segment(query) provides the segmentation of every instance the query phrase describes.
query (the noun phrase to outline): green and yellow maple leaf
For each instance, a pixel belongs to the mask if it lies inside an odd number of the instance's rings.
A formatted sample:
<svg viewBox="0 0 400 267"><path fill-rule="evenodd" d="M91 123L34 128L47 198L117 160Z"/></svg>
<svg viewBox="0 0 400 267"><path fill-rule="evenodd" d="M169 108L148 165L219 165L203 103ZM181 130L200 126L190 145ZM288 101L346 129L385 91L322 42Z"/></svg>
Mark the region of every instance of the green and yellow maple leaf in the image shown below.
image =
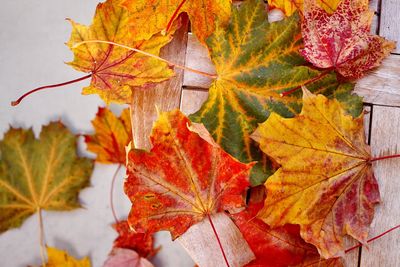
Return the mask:
<svg viewBox="0 0 400 267"><path fill-rule="evenodd" d="M80 207L78 200L79 191L89 184L89 180L93 167L93 160L77 156L76 143L76 137L60 122L55 122L43 127L39 139L35 139L32 129L27 130L11 128L0 143L0 233L11 228L20 226L25 219L41 209L50 210L69 210Z"/></svg>
<svg viewBox="0 0 400 267"><path fill-rule="evenodd" d="M67 44L74 53L74 61L67 63L77 70L91 74L91 84L83 89L83 94L98 94L105 102L130 103L132 94L132 87L145 87L168 79L173 76L174 72L170 69L166 63L154 58L110 44L104 43L87 43L77 46L81 42L97 40L117 43L141 50L154 55L158 55L161 48L170 42L172 38L173 31L168 35L164 36L160 34L156 34L148 40L136 40L133 35L128 24L129 18L128 11L124 8L117 5L117 0L109 0L104 3L99 3L91 26L87 26L81 25L70 20L73 28L69 42Z"/></svg>
<svg viewBox="0 0 400 267"><path fill-rule="evenodd" d="M264 122L272 111L286 117L291 117L300 112L302 103L300 90L288 96L282 97L281 93L295 90L306 84L311 91L324 94L332 97L336 94L340 94L344 104L350 113L359 114L362 104L359 97L354 97L349 93L353 86L349 84L339 85L334 72L322 72L307 66L306 62L300 54L299 49L303 46L300 27L300 17L296 14L279 22L269 23L263 0L249 0L238 8L234 7L231 21L227 28L218 27L213 35L208 38L207 42L211 58L215 65L218 77L212 84L209 90L209 97L198 112L191 116L192 120L203 123L217 142L229 153L243 162L260 161L253 169L252 178L253 186L262 183L272 172L271 165L263 156L257 145L250 139L250 135L255 129L258 123Z"/></svg>

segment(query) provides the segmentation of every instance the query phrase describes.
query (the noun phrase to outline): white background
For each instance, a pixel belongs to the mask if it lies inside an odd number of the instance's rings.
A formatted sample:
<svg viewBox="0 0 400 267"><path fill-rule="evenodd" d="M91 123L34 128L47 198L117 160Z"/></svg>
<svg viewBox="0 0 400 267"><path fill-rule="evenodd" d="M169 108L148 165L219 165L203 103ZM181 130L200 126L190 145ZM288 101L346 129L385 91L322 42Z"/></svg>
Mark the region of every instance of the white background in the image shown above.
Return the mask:
<svg viewBox="0 0 400 267"><path fill-rule="evenodd" d="M63 63L72 60L72 54L64 44L68 40L71 28L65 18L71 18L80 23L90 24L97 2L96 0L1 0L0 19L0 138L9 129L9 125L27 128L32 126L37 136L42 126L60 118L75 134L92 133L91 120L95 115L99 105L104 105L97 95L85 96L80 95L82 87L88 85L89 81L37 93L28 98L16 107L11 107L10 102L17 99L22 93L39 86L67 81L86 75L73 70ZM91 180L91 186L81 192L80 199L84 208L71 212L44 212L44 224L47 244L67 251L73 256L79 258L89 255L93 266L101 266L110 250L116 234L110 226L113 220L109 205L109 188L111 179L117 166L96 164ZM38 222L37 216L31 216L20 228L7 231L0 235L0 266L13 267L26 266L30 264L40 265ZM158 239L158 244L162 244L163 248L153 260L156 266L193 266L193 263L179 244L171 243L169 233L162 233ZM115 200L118 216L123 217L129 213L130 205L122 190L124 170L121 170L116 183ZM94 157L85 151L85 147L80 139L80 155ZM121 106L111 106L115 112L121 111Z"/></svg>

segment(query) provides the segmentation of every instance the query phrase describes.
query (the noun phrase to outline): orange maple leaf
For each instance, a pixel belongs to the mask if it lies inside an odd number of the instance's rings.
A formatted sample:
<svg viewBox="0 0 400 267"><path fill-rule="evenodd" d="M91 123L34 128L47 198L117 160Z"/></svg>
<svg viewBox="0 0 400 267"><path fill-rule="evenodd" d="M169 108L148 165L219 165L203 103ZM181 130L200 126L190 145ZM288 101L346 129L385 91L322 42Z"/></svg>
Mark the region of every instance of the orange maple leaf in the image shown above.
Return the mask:
<svg viewBox="0 0 400 267"><path fill-rule="evenodd" d="M111 164L114 163L125 164L126 160L126 155L125 148L132 139L132 131L130 121L130 109L124 109L119 117L115 116L108 108L99 107L98 111L94 120L92 120L92 124L95 130L95 134L91 135L84 135L88 150L96 154L98 162Z"/></svg>
<svg viewBox="0 0 400 267"><path fill-rule="evenodd" d="M315 245L324 258L343 256L343 236L347 234L362 242L366 241L370 224L373 218L375 205L380 199L378 185L373 173L369 146L365 144L365 138L363 128L363 117L354 118L346 114L337 100L329 100L321 95L316 96L304 89L303 106L302 113L291 119L285 119L274 113L253 133L253 138L260 143L261 150L281 164L281 168L269 178L265 184L267 195L264 208L259 212L258 216L273 228L287 224L300 224L301 235L305 241Z"/></svg>
<svg viewBox="0 0 400 267"><path fill-rule="evenodd" d="M168 31L172 22L177 18L180 13L185 12L189 15L192 27L192 31L203 44L206 38L212 34L215 29L216 22L223 24L228 22L231 14L231 0L139 0L120 0L122 5L128 9L132 19L130 22L133 35L138 39L148 39L154 34L163 31Z"/></svg>
<svg viewBox="0 0 400 267"><path fill-rule="evenodd" d="M268 8L271 9L280 9L286 16L290 16L297 10L303 11L303 8L304 0L268 0ZM317 0L317 4L325 10L328 14L332 14L337 8L337 7L341 1L342 0Z"/></svg>
<svg viewBox="0 0 400 267"><path fill-rule="evenodd" d="M158 55L161 48L171 41L172 37L173 31L168 35L155 34L146 41L135 39L128 25L130 18L128 12L122 7L118 6L117 0L109 0L104 3L98 4L92 25L88 27L83 25L78 24L70 20L73 28L69 42L67 44L74 53L74 60L68 64L80 71L90 73L92 78L90 86L83 88L83 94L92 94L97 92L105 102L131 103L132 87L147 87L155 83L163 81L173 76L173 72L166 63L154 58L110 44L95 42L94 41L106 41L113 42L135 48L153 55ZM92 41L78 46L79 43Z"/></svg>
<svg viewBox="0 0 400 267"><path fill-rule="evenodd" d="M193 124L180 111L176 110L168 113L162 113L154 126L151 138L153 146L150 152L133 149L128 153L127 178L125 185L125 191L132 203L132 208L128 220L131 226L138 232L153 232L161 230L167 230L171 232L173 239L179 237L192 225L215 213L227 210L233 212L244 206L244 193L249 184L249 173L253 163L245 164L241 163L225 152L213 142L209 134L206 141L192 128ZM206 136L204 126L201 135Z"/></svg>
<svg viewBox="0 0 400 267"><path fill-rule="evenodd" d="M315 0L305 0L304 7L304 19L302 23L302 31L304 42L304 48L301 52L305 58L315 66L321 68L328 69L332 68L345 77L351 79L361 78L367 71L380 65L381 61L395 48L395 43L378 36L370 34L370 27L374 13L368 6L368 0L343 0L334 13L330 15L317 5Z"/></svg>

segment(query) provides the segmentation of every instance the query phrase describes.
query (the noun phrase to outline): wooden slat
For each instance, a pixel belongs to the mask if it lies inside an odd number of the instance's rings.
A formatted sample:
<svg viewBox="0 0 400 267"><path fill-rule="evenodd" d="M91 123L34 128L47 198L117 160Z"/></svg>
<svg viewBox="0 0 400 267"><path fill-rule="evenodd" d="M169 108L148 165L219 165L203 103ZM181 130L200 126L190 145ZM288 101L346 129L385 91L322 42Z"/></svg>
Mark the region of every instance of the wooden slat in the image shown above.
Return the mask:
<svg viewBox="0 0 400 267"><path fill-rule="evenodd" d="M188 40L187 50L186 57L186 66L195 69L203 71L208 73L215 74L215 69L209 57L207 48L200 44L196 37L189 33ZM204 88L208 88L212 80L210 78L196 74L191 72L185 71L184 78L184 86Z"/></svg>
<svg viewBox="0 0 400 267"><path fill-rule="evenodd" d="M132 116L133 124L134 144L136 148L149 149L150 147L149 137L151 132L152 126L157 116L157 107L159 111L168 111L179 107L183 81L183 70L175 69L176 76L165 82L158 84L155 89L147 90L133 90ZM187 17L183 19L183 25L175 34L175 36L172 42L162 49L161 53L161 57L181 65L185 65L186 55L186 51L188 31L188 20Z"/></svg>
<svg viewBox="0 0 400 267"><path fill-rule="evenodd" d="M380 33L379 32L379 20L380 16L379 11L379 0L372 0L369 5L371 10L375 11L375 15L372 22L371 29L371 33L376 34Z"/></svg>
<svg viewBox="0 0 400 267"><path fill-rule="evenodd" d="M207 98L208 96L208 91L203 90L189 89L184 89L182 93L181 106L181 111L187 115L193 114L195 112L199 110L201 106Z"/></svg>
<svg viewBox="0 0 400 267"><path fill-rule="evenodd" d="M188 252L199 267L205 267L226 266L224 259L215 234L209 220L207 218L192 226L181 236L177 240L186 248L190 248ZM230 266L243 266L251 261L255 258L254 254L246 241L240 231L229 216L225 213L221 212L222 213L213 214L210 219L213 223L225 253Z"/></svg>
<svg viewBox="0 0 400 267"><path fill-rule="evenodd" d="M380 21L380 27L379 31L380 35L388 39L393 40L400 44L400 1L398 0L381 0ZM398 54L400 53L400 48L398 44L397 48L394 52Z"/></svg>
<svg viewBox="0 0 400 267"><path fill-rule="evenodd" d="M394 226L400 224L400 210L399 205L400 199L399 195L400 189L399 174L400 158L385 160L374 163L375 174L380 187L381 199L381 203L376 210L375 216L371 226L370 237L378 235ZM400 152L400 108L374 106L373 111L371 137L371 146L373 155L378 156L383 153L386 155ZM374 241L369 245L369 249L363 248L361 258L361 267L389 266L400 266L400 231L396 230L379 239Z"/></svg>
<svg viewBox="0 0 400 267"><path fill-rule="evenodd" d="M355 93L359 95L364 97L364 102L368 103L384 105L396 106L400 106L400 55L392 55L385 59L380 67L372 72L367 76L358 81L355 89Z"/></svg>
<svg viewBox="0 0 400 267"><path fill-rule="evenodd" d="M357 83L355 91L358 95L363 96L366 103L378 104L383 105L400 106L400 55L391 55L383 61L382 65L360 80ZM209 59L207 49L200 45L193 36L189 36L187 58L188 66L196 69L211 73L215 73L210 59ZM184 86L208 89L212 80L206 77L186 71L185 72Z"/></svg>

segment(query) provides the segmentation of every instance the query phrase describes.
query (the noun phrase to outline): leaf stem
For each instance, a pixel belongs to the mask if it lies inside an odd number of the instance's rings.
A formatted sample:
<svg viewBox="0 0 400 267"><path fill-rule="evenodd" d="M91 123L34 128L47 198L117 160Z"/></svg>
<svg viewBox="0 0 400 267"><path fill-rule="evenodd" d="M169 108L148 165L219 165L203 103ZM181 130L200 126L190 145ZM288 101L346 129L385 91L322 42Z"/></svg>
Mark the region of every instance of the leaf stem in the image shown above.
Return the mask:
<svg viewBox="0 0 400 267"><path fill-rule="evenodd" d="M166 33L168 33L172 26L174 21L182 7L185 3L188 0L182 0L182 1L174 12L167 25L166 29Z"/></svg>
<svg viewBox="0 0 400 267"><path fill-rule="evenodd" d="M379 161L382 160L394 158L399 158L400 156L400 154L395 154L397 155L392 155L377 157L370 159L369 162Z"/></svg>
<svg viewBox="0 0 400 267"><path fill-rule="evenodd" d="M400 224L396 226L391 228L388 230L368 240L367 239L367 243L369 243L375 240L380 238L385 235L399 228L400 228ZM359 244L345 250L345 253L347 253L353 250L362 246L362 245L360 242Z"/></svg>
<svg viewBox="0 0 400 267"><path fill-rule="evenodd" d="M84 41L77 43L72 47L75 48L81 45L89 43L103 43L112 45L127 49L128 50L134 51L140 54L142 54L159 60L166 63L170 66L173 66L180 69L188 71L207 77L212 78L214 79L218 77L217 75L208 73L198 70L187 67L177 64L171 62L158 56L152 54L141 50L124 45L109 41L97 40L91 40L87 41Z"/></svg>
<svg viewBox="0 0 400 267"><path fill-rule="evenodd" d="M322 73L310 80L301 85L287 91L280 94L281 97L284 97L289 95L297 91L298 90L303 86L307 85L316 81L326 76L331 70L326 70L322 72Z"/></svg>
<svg viewBox="0 0 400 267"><path fill-rule="evenodd" d="M230 264L229 263L226 255L220 240L219 236L213 223L211 218L210 214L207 214L207 216L212 228L218 242L218 244L220 248L226 264L228 266L226 267L230 267Z"/></svg>
<svg viewBox="0 0 400 267"><path fill-rule="evenodd" d="M42 213L42 209L39 207L37 210L39 222L39 234L40 252L42 264L42 267L45 267L46 265L45 245L44 236L44 231Z"/></svg>
<svg viewBox="0 0 400 267"><path fill-rule="evenodd" d="M110 205L111 209L115 222L116 223L120 222L119 221L116 215L115 207L114 206L113 195L115 182L117 175L119 172L122 166L122 164L119 164L114 174L111 182L110 195Z"/></svg>
<svg viewBox="0 0 400 267"><path fill-rule="evenodd" d="M71 84L85 80L91 77L92 75L93 74L89 74L80 78L57 84L43 86L32 90L24 94L15 101L13 101L11 102L11 106L17 106L23 99L31 94L44 89L59 87Z"/></svg>

